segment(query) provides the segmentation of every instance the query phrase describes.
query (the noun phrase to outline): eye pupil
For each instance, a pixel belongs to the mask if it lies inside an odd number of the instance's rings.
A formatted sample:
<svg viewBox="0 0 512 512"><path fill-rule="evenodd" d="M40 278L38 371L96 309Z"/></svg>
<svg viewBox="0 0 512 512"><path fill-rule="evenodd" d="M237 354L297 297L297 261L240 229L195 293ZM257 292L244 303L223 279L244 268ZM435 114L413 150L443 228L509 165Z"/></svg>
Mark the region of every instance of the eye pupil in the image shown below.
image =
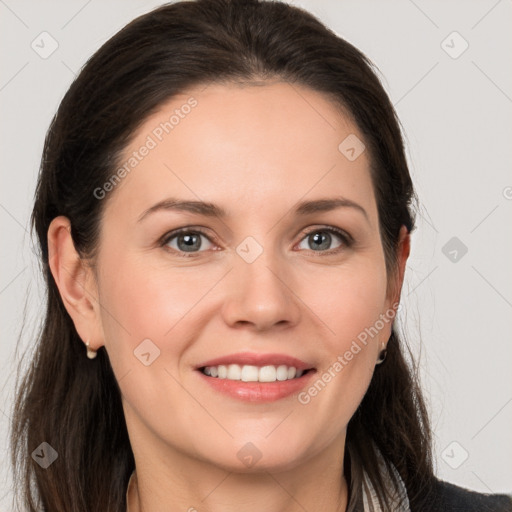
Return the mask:
<svg viewBox="0 0 512 512"><path fill-rule="evenodd" d="M312 245L317 249L319 248L324 249L328 249L330 245L331 239L331 235L325 232L315 232L314 234L310 235L310 240L316 245Z"/></svg>

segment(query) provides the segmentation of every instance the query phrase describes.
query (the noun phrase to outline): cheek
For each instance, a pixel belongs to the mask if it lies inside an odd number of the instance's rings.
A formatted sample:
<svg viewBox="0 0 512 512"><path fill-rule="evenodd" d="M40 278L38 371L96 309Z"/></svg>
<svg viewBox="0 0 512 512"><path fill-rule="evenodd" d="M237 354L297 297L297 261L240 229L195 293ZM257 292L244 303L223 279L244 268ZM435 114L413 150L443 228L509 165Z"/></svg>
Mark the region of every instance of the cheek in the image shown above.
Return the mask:
<svg viewBox="0 0 512 512"><path fill-rule="evenodd" d="M101 277L101 309L105 346L125 404L125 413L133 419L135 415L150 428L165 426L170 437L180 439L183 434L173 420L172 405L189 405L180 386L172 376L178 377L180 358L196 335L196 325L188 321L187 312L192 316L194 307L211 284L207 283L199 287L193 277L193 271L188 272L174 271L164 272L145 261L143 257L127 256L123 258L103 258ZM195 410L196 417L201 417L201 410Z"/></svg>
<svg viewBox="0 0 512 512"><path fill-rule="evenodd" d="M329 292L322 294L317 291L310 295L311 302L317 301L312 309L317 310L322 321L328 326L329 332L322 339L324 354L323 364L310 386L303 391L298 397L299 402L308 413L313 431L323 431L322 446L332 441L349 422L367 391L374 372L379 343L387 335L379 319L384 311L386 294L386 281L385 272L360 272L351 267L350 271L331 272L329 280Z"/></svg>
<svg viewBox="0 0 512 512"><path fill-rule="evenodd" d="M198 287L191 286L190 279L191 274L174 272L167 275L150 266L140 258L126 257L113 260L104 259L102 269L102 286L101 290L102 320L105 337L105 344L113 366L117 363L123 362L125 366L133 363L134 352L144 340L150 339L160 351L165 351L169 356L180 351L179 339L173 336L172 332L174 328L198 300ZM173 344L164 341L172 338ZM116 276L113 280L110 276Z"/></svg>
<svg viewBox="0 0 512 512"><path fill-rule="evenodd" d="M322 348L325 355L315 383L303 397L302 404L311 403L311 407L325 407L340 418L337 424L347 423L365 393L373 374L379 345L388 335L391 323L389 318L383 321L386 305L386 272L384 263L377 252L373 256L336 269L319 269L308 276L308 285L303 288L302 295L304 301L318 316L323 326Z"/></svg>
<svg viewBox="0 0 512 512"><path fill-rule="evenodd" d="M208 303L204 299L207 294L223 276L225 268L217 267L201 272L199 268L191 266L173 267L152 264L151 259L146 256L132 254L120 258L103 256L101 268L101 312L106 346L115 374L121 375L130 369L135 361L134 357L142 343L149 339L160 351L158 363L163 364L170 370L177 367L181 355L199 334L201 323L197 317Z"/></svg>
<svg viewBox="0 0 512 512"><path fill-rule="evenodd" d="M352 341L358 338L364 338L364 334L375 325L381 314L385 312L387 279L383 258L377 253L373 255L369 255L365 258L354 259L351 263L343 266L310 270L306 279L302 280L300 296L304 301L318 316L326 328L324 339L328 346L328 351L333 354L341 354L350 348ZM368 336L368 340L382 336L384 331L380 321L378 333L373 336Z"/></svg>

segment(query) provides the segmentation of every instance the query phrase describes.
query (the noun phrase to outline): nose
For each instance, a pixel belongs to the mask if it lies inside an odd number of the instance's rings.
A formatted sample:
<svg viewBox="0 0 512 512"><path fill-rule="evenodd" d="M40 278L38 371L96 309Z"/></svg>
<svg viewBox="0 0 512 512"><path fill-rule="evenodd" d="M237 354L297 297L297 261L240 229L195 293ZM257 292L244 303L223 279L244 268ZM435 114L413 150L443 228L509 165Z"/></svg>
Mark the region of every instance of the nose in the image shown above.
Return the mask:
<svg viewBox="0 0 512 512"><path fill-rule="evenodd" d="M249 326L256 331L265 331L275 326L283 328L289 327L298 323L300 316L300 302L293 290L293 280L290 270L285 267L286 263L272 257L270 251L265 251L252 263L247 262L237 256L233 269L228 275L228 280L225 284L226 293L222 309L222 315L226 323L231 327L238 328L244 326Z"/></svg>

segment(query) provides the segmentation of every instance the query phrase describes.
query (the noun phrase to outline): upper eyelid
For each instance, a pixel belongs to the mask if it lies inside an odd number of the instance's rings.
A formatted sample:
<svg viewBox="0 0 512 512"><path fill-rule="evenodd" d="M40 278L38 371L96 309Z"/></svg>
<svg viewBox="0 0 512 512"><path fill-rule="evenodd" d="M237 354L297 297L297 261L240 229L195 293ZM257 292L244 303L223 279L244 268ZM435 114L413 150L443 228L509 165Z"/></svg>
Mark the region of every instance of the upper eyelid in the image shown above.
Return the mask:
<svg viewBox="0 0 512 512"><path fill-rule="evenodd" d="M353 238L346 230L332 226L326 225L319 225L319 227L311 227L303 229L301 232L304 236L308 236L308 235L317 231L322 231L324 230L338 235L338 236L346 238L348 242L352 242Z"/></svg>
<svg viewBox="0 0 512 512"><path fill-rule="evenodd" d="M181 234L186 233L195 233L200 234L208 238L213 242L212 237L207 233L200 228L192 227L188 227L184 228L179 228L170 231L163 235L160 239L162 243L168 243L172 239Z"/></svg>

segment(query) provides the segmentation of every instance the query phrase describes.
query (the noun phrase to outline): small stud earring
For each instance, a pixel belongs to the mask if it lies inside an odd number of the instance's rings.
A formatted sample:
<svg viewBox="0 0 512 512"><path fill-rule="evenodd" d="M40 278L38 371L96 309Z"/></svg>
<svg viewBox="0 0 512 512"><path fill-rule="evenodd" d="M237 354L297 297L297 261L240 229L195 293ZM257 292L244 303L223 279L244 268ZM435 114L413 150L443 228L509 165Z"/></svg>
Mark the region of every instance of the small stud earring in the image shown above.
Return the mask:
<svg viewBox="0 0 512 512"><path fill-rule="evenodd" d="M85 344L87 348L87 357L90 359L94 359L97 355L97 351L93 350L94 349L89 348L89 339Z"/></svg>

